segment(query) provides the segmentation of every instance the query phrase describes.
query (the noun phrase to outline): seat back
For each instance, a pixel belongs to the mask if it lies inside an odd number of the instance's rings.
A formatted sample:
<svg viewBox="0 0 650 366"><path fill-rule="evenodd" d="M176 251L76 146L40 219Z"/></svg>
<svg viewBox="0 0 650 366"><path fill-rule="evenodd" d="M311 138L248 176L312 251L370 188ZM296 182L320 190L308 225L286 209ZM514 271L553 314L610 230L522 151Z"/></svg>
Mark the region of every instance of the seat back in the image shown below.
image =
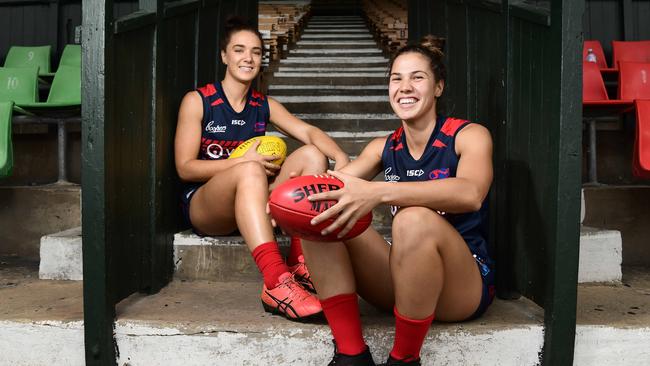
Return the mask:
<svg viewBox="0 0 650 366"><path fill-rule="evenodd" d="M583 47L583 62L586 62L586 58L588 53L588 50L591 49L595 55L597 60L596 64L600 68L607 68L607 64L602 46L599 40L585 40Z"/></svg>
<svg viewBox="0 0 650 366"><path fill-rule="evenodd" d="M13 167L13 157L12 134L12 116L13 102L0 102L0 178L6 177L11 175Z"/></svg>
<svg viewBox="0 0 650 366"><path fill-rule="evenodd" d="M635 142L635 146L633 156L633 172L635 176L646 179L650 179L650 100L636 100L637 124Z"/></svg>
<svg viewBox="0 0 650 366"><path fill-rule="evenodd" d="M74 44L67 44L64 49L59 63L59 67L63 65L77 67L81 68L81 46Z"/></svg>
<svg viewBox="0 0 650 366"><path fill-rule="evenodd" d="M50 64L51 46L47 45L48 46L23 47L25 46L12 46L8 51L4 66L7 67L25 67L34 68L38 67L39 73L43 74L50 73Z"/></svg>
<svg viewBox="0 0 650 366"><path fill-rule="evenodd" d="M627 100L646 99L650 99L650 63L628 62L621 62L619 65L619 99Z"/></svg>
<svg viewBox="0 0 650 366"><path fill-rule="evenodd" d="M37 68L6 68L0 68L0 102L7 102L11 101L17 104L24 103L33 103L38 101L38 83Z"/></svg>
<svg viewBox="0 0 650 366"><path fill-rule="evenodd" d="M583 102L590 101L600 101L609 99L600 70L597 64L590 62L583 62Z"/></svg>
<svg viewBox="0 0 650 366"><path fill-rule="evenodd" d="M612 41L612 67L619 68L621 62L650 62L650 41Z"/></svg>
<svg viewBox="0 0 650 366"><path fill-rule="evenodd" d="M47 101L48 104L64 104L68 105L73 104L81 104L81 70L79 67L60 65L55 75L50 90Z"/></svg>

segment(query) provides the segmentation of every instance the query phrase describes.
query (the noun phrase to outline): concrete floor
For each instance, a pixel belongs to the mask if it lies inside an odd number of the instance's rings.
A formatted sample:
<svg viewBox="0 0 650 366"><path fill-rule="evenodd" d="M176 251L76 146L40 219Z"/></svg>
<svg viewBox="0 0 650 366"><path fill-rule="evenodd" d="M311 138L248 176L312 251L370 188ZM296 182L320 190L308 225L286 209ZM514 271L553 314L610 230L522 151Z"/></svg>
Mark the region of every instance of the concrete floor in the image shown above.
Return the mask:
<svg viewBox="0 0 650 366"><path fill-rule="evenodd" d="M199 328L207 324L218 324L235 329L243 327L287 324L292 327L303 326L299 323L289 322L278 316L271 316L264 313L259 302L260 283L243 282L174 281L157 294L149 296L135 294L119 303L117 309L118 320L128 320L159 323L160 326L181 324L188 328ZM61 281L39 280L37 263L3 256L0 260L0 320L25 321L53 320L70 321L83 320L82 297L82 281ZM578 287L578 305L577 312L578 324L591 325L636 326L650 327L650 269L641 267L628 267L624 269L623 283L619 285L583 284ZM463 323L463 327L479 329L483 326L495 327L542 322L542 309L524 298L513 301L497 300L480 320ZM393 323L389 315L381 314L369 305L362 303L363 323L372 326Z"/></svg>

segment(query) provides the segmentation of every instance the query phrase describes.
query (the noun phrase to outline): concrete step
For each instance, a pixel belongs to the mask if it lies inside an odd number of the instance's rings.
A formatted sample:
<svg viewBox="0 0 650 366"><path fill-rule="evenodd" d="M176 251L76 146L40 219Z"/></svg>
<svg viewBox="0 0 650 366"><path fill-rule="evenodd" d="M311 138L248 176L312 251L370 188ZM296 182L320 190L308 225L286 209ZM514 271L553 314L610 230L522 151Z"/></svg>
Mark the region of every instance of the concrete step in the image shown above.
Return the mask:
<svg viewBox="0 0 650 366"><path fill-rule="evenodd" d="M386 74L387 69L383 67L350 67L346 68L333 66L319 67L302 67L280 66L276 72L309 72L317 74L320 73L329 73L333 72L346 73L369 72L377 72ZM385 85L384 88L388 88Z"/></svg>
<svg viewBox="0 0 650 366"><path fill-rule="evenodd" d="M329 58L298 58L284 59L281 64L282 66L303 67L334 67L341 68L365 66L374 67L382 67L387 68L388 64L388 59L374 58L373 56L373 61L359 61L355 58L338 58L335 60L328 61ZM381 82L387 85L385 79ZM371 85L376 83L367 83Z"/></svg>
<svg viewBox="0 0 650 366"><path fill-rule="evenodd" d="M329 49L346 50L353 50L359 48L366 48L377 47L377 44L373 41L326 41L328 42L320 41L298 41L293 49L302 50L300 49L315 50L325 50Z"/></svg>
<svg viewBox="0 0 650 366"><path fill-rule="evenodd" d="M387 100L387 96L365 96L361 97L349 96L319 96L324 101L314 102L317 97L299 96L293 96L287 97L290 102L283 102L283 105L292 113L298 114L303 113L381 113L385 114L393 112ZM359 98L366 98L366 102ZM347 102L345 98L351 98ZM324 99L331 97L331 100Z"/></svg>
<svg viewBox="0 0 650 366"><path fill-rule="evenodd" d="M240 281L258 281L260 277L257 269L242 238L237 236L217 237L200 237L189 231L175 234L174 248L175 278L185 280ZM616 243L616 233L585 228L581 231L580 250L579 283L605 282L615 284L621 282L620 249L620 237ZM81 280L81 230L77 229L45 237L42 242L40 271L39 275L43 279ZM389 240L390 214L387 206L381 206L373 211L373 226L379 227ZM288 244L288 238L281 235L277 237L282 250L286 251Z"/></svg>
<svg viewBox="0 0 650 366"><path fill-rule="evenodd" d="M264 313L259 302L260 283L238 282L179 281L175 280L155 295L135 294L119 303L116 310L115 336L119 365L261 365L323 365L331 359L333 351L330 331L325 324L300 324ZM82 283L77 281L59 281L37 280L35 267L17 267L10 264L0 267L0 344L3 365L57 365L80 366L85 364L84 349ZM577 320L574 365L650 365L650 301L650 270L646 268L626 268L623 285L579 285L578 291ZM472 321L454 324L434 322L426 338L422 353L424 365L537 365L543 345L544 331L542 310L526 298L515 300L496 300L482 318ZM383 362L392 345L394 330L392 315L382 313L361 300L361 316L365 338L377 362Z"/></svg>
<svg viewBox="0 0 650 366"><path fill-rule="evenodd" d="M315 56L337 56L354 55L354 57L370 57L383 54L382 53L381 49L367 48L334 49L311 48L309 49L303 48L299 48L288 51L291 56L300 56L304 55Z"/></svg>
<svg viewBox="0 0 650 366"><path fill-rule="evenodd" d="M281 91L285 90L298 91L303 95L310 95L308 94L318 95L317 92L330 93L333 95L341 95L338 93L345 92L358 93L363 96L363 92L379 93L376 95L387 95L388 91L387 85L383 84L369 85L368 84L362 85L341 85L319 84L300 85L278 84L277 83L269 86L269 93L272 95L282 95Z"/></svg>
<svg viewBox="0 0 650 366"><path fill-rule="evenodd" d="M646 185L623 186L604 185L600 186L584 186L585 212L584 224L588 226L619 231L622 237L623 253L623 265L638 266L650 266L650 218L650 186Z"/></svg>
<svg viewBox="0 0 650 366"><path fill-rule="evenodd" d="M343 137L342 133L348 133L360 135L364 133L374 136L384 136L389 134L400 125L399 121L393 114L340 114L318 113L308 113L304 114L296 114L297 117L325 131L335 137ZM269 131L275 131L271 125Z"/></svg>
<svg viewBox="0 0 650 366"><path fill-rule="evenodd" d="M384 88L377 88L373 89L359 86L360 87L350 86L354 88L345 89L321 88L312 88L312 85L303 85L301 89L300 85L295 85L291 86L283 86L287 88L274 88L268 91L268 95L272 97L276 95L293 96L300 96L304 95L317 96L386 96L388 91ZM280 85L276 85L276 87L284 87Z"/></svg>
<svg viewBox="0 0 650 366"><path fill-rule="evenodd" d="M79 185L63 185L56 184L43 186L0 186L0 255L16 255L28 259L38 260L41 236L58 232L66 229L80 225L81 217L80 209L81 189Z"/></svg>

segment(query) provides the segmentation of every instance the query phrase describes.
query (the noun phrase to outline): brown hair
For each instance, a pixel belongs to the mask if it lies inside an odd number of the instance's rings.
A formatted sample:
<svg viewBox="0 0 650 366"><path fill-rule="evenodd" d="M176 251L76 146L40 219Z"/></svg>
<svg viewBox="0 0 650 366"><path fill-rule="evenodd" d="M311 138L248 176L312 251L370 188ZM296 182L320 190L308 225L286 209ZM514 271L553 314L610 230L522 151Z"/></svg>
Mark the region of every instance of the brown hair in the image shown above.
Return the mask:
<svg viewBox="0 0 650 366"><path fill-rule="evenodd" d="M245 19L239 16L229 16L225 21L225 26L220 41L220 50L225 52L227 47L230 42L232 35L240 31L248 31L256 35L259 39L261 44L262 50L264 50L264 44L261 33Z"/></svg>
<svg viewBox="0 0 650 366"><path fill-rule="evenodd" d="M429 59L430 66L435 78L436 82L446 80L446 68L443 61L444 55L443 51L446 39L431 35L426 35L420 39L419 44L409 44L399 49L390 59L388 68L389 74L391 73L394 61L402 54L411 53L418 53L423 55Z"/></svg>

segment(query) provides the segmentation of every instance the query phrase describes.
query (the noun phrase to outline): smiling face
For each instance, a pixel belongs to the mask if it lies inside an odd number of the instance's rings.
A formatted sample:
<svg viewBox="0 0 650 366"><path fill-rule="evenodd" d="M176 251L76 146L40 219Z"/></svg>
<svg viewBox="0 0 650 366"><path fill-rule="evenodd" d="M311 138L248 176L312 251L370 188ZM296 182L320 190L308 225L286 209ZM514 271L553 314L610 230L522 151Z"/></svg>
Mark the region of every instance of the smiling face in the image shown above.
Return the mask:
<svg viewBox="0 0 650 366"><path fill-rule="evenodd" d="M436 81L428 58L420 53L412 52L401 54L393 61L389 82L389 97L391 106L398 117L405 121L411 121L423 118L429 119L435 115L437 98L441 96L444 86L444 82L440 81Z"/></svg>
<svg viewBox="0 0 650 366"><path fill-rule="evenodd" d="M252 32L245 30L231 34L230 41L224 50L221 51L222 61L227 67L226 77L230 76L241 82L250 82L255 78L260 70L262 58L262 48L260 40L257 35Z"/></svg>

